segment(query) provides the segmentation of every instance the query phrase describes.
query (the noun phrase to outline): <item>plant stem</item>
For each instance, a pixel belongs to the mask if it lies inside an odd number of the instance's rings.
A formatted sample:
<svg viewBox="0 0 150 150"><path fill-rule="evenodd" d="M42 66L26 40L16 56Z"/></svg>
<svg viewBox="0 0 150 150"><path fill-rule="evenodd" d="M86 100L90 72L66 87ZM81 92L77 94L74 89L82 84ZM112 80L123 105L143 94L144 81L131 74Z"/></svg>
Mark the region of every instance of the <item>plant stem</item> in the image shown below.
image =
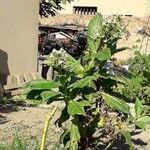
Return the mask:
<svg viewBox="0 0 150 150"><path fill-rule="evenodd" d="M46 115L45 125L44 128L42 138L40 150L44 150L44 146L46 141L46 138L48 130L49 124L52 119L52 118L54 115L58 107L58 106L57 104L50 115Z"/></svg>

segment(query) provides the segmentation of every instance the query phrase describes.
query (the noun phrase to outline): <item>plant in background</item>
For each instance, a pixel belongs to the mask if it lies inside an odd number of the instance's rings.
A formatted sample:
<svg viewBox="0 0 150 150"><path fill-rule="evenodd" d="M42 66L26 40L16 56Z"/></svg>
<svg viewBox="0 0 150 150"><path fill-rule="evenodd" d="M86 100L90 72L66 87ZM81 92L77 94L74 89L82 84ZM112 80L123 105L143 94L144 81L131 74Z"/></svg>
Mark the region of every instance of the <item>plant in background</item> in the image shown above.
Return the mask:
<svg viewBox="0 0 150 150"><path fill-rule="evenodd" d="M67 2L69 3L73 0L40 0L39 3L39 15L42 17L48 17L49 15L54 16L56 15L54 14L56 14L58 10L62 10L63 9L61 5L64 4L68 3Z"/></svg>
<svg viewBox="0 0 150 150"><path fill-rule="evenodd" d="M145 104L150 102L150 65L149 67L150 61L150 55L142 54L138 51L135 51L135 55L134 58L128 61L129 69L130 78L124 78L125 81L123 87L122 85L118 85L118 89L120 89L120 92L127 97L131 99L129 100L135 101L137 97Z"/></svg>
<svg viewBox="0 0 150 150"><path fill-rule="evenodd" d="M69 126L64 131L60 137L59 143L63 145L64 149L77 150L102 149L106 149L112 145L115 141L120 139L120 134L125 138L127 143L130 145L130 149L134 149L130 134L130 130L129 126L130 124L138 126L141 128L145 128L146 124L150 122L150 118L145 110L141 102L137 100L135 106L135 115L130 111L130 107L124 100L124 96L120 90L115 90L118 84L124 85L125 81L124 78L115 75L113 76L107 73L107 69L105 67L106 62L108 61L115 52L117 52L116 47L113 46L117 41L120 38L121 32L120 26L117 25L120 24L119 19L117 24L112 23L107 27L103 18L102 14L97 14L90 22L88 26L87 38L88 42L88 46L87 50L82 58L77 59L77 60L64 51L58 52L55 51L51 53L47 61L47 64L54 67L58 72L56 77L54 81L39 80L35 80L31 81L24 86L29 91L28 95L32 93L32 96L41 97L45 101L49 103L56 101L63 101L65 104L65 106L61 113L60 117L56 123L60 127L62 127L64 122L70 120L71 122ZM107 33L111 31L115 32L113 34ZM147 121L144 121L145 117ZM105 42L106 38L108 40Z"/></svg>

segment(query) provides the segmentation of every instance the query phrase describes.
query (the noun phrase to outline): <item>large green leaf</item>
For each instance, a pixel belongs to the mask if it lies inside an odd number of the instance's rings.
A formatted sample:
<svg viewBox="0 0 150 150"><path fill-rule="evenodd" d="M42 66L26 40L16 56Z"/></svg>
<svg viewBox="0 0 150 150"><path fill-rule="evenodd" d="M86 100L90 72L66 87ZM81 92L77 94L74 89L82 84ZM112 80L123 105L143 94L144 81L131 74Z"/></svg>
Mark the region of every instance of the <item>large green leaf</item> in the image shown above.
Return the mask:
<svg viewBox="0 0 150 150"><path fill-rule="evenodd" d="M59 95L61 96L61 94L57 92L53 91L45 91L41 93L41 96L44 101L48 100Z"/></svg>
<svg viewBox="0 0 150 150"><path fill-rule="evenodd" d="M93 17L93 18L90 22L88 26L88 30L87 34L88 32L88 38L87 36L88 40L88 47L92 54L96 53L96 52L98 49L100 45L101 37L102 31L103 33L102 28L102 23L103 19L101 14L97 14L97 15Z"/></svg>
<svg viewBox="0 0 150 150"><path fill-rule="evenodd" d="M91 103L90 102L86 100L82 100L81 102L80 100L80 104L85 107L86 106L91 106Z"/></svg>
<svg viewBox="0 0 150 150"><path fill-rule="evenodd" d="M95 76L88 76L84 78L79 80L76 82L70 85L70 88L83 88L84 87L92 81L97 79L96 78Z"/></svg>
<svg viewBox="0 0 150 150"><path fill-rule="evenodd" d="M129 132L124 130L122 130L121 133L124 137L126 140L126 141L130 146L130 150L134 150L133 142L131 140L131 136Z"/></svg>
<svg viewBox="0 0 150 150"><path fill-rule="evenodd" d="M134 109L135 107L136 118L138 118L141 114L143 110L143 106L141 101L138 99L137 99L135 103Z"/></svg>
<svg viewBox="0 0 150 150"><path fill-rule="evenodd" d="M76 75L80 77L81 76L82 78L84 70L84 69L80 62L80 60L77 60L71 56L72 55L67 54L68 56L67 57L67 61L65 63L65 67L67 68L70 73L72 73L72 72L76 74Z"/></svg>
<svg viewBox="0 0 150 150"><path fill-rule="evenodd" d="M150 124L150 116L144 116L136 120L135 124L139 127L143 129L145 129L148 124Z"/></svg>
<svg viewBox="0 0 150 150"><path fill-rule="evenodd" d="M46 90L54 88L58 88L59 86L59 84L53 81L50 81L41 79L39 80L34 80L30 81L23 86L23 88L30 88L32 90Z"/></svg>
<svg viewBox="0 0 150 150"><path fill-rule="evenodd" d="M71 128L70 136L71 140L72 143L76 142L80 140L80 135L79 130L77 125L73 124Z"/></svg>
<svg viewBox="0 0 150 150"><path fill-rule="evenodd" d="M139 76L136 77L131 79L126 82L126 86L128 87L130 91L136 91L141 88L141 83L143 82L143 78Z"/></svg>
<svg viewBox="0 0 150 150"><path fill-rule="evenodd" d="M150 55L143 54L142 57L143 55L144 63L145 67L149 70L147 71L150 72Z"/></svg>
<svg viewBox="0 0 150 150"><path fill-rule="evenodd" d="M129 107L126 102L122 100L108 94L104 93L102 93L102 98L103 96L104 101L106 104L107 105L111 108L122 112L128 114L130 114Z"/></svg>
<svg viewBox="0 0 150 150"><path fill-rule="evenodd" d="M73 116L77 114L80 115L85 115L85 112L84 107L80 102L74 101L69 101L68 105L68 109L67 110L70 116L71 115Z"/></svg>
<svg viewBox="0 0 150 150"><path fill-rule="evenodd" d="M101 61L103 61L111 58L111 52L109 48L106 48L102 50L95 54L95 58L96 58Z"/></svg>
<svg viewBox="0 0 150 150"><path fill-rule="evenodd" d="M70 137L70 149L73 150L77 150L78 148L78 142L80 139L80 135L79 130L77 125L73 124L71 128Z"/></svg>

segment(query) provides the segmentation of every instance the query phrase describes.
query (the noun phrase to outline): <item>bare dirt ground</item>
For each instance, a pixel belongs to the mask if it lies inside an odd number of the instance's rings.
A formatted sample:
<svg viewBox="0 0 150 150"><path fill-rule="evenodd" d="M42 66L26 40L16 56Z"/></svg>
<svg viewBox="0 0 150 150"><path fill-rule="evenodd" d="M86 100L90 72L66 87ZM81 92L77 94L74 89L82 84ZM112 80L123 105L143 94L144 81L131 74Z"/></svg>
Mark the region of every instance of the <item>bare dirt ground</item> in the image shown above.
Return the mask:
<svg viewBox="0 0 150 150"><path fill-rule="evenodd" d="M39 142L42 136L42 133L44 126L46 115L47 114L49 114L50 115L56 104L57 103L54 103L49 106L47 105L41 105L33 107L20 106L12 105L0 106L0 143L8 143L12 142L15 136L18 135L25 140L33 140L37 139ZM52 120L52 122L49 127L49 130L47 139L48 145L52 146L53 145L58 141L58 136L61 131L61 129L60 129L54 125L60 114L60 109L61 109L63 105L60 103L60 105Z"/></svg>
<svg viewBox="0 0 150 150"><path fill-rule="evenodd" d="M45 116L46 114L50 114L56 104L57 103L53 103L50 105L41 105L34 107L18 106L12 105L14 106L9 105L9 106L5 108L1 106L0 113L0 142L3 143L10 143L13 139L16 134L18 134L25 139L32 140L36 138L36 139L40 140L42 135L42 130L44 126ZM63 105L61 102L57 111L49 127L49 130L47 140L47 144L50 145L48 149L51 150L51 148L59 139L59 134L63 131L54 125L54 124L60 114L60 110L62 109ZM135 143L138 150L150 150L150 128L147 128L149 129L138 134L137 135L136 131L132 137Z"/></svg>

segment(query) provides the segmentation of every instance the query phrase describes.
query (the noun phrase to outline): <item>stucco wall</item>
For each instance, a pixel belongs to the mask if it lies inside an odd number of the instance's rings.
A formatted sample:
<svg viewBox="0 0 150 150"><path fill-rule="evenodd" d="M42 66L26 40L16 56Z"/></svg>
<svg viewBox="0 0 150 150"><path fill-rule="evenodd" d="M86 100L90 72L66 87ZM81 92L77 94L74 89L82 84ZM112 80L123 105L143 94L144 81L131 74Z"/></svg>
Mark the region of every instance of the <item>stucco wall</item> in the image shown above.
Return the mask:
<svg viewBox="0 0 150 150"><path fill-rule="evenodd" d="M128 15L132 15L141 17L146 15L146 13L149 8L147 10L147 4L150 2L145 2L150 0L89 0L91 1L83 0L75 0L75 1L69 4L63 6L64 10L58 12L61 14L72 14L73 12L73 6L94 6L98 8L98 12L100 12L105 15L116 14Z"/></svg>
<svg viewBox="0 0 150 150"><path fill-rule="evenodd" d="M38 8L39 0L0 0L0 82L2 82L2 84L6 84L7 75L19 74L36 72L37 66L37 48L38 26Z"/></svg>

